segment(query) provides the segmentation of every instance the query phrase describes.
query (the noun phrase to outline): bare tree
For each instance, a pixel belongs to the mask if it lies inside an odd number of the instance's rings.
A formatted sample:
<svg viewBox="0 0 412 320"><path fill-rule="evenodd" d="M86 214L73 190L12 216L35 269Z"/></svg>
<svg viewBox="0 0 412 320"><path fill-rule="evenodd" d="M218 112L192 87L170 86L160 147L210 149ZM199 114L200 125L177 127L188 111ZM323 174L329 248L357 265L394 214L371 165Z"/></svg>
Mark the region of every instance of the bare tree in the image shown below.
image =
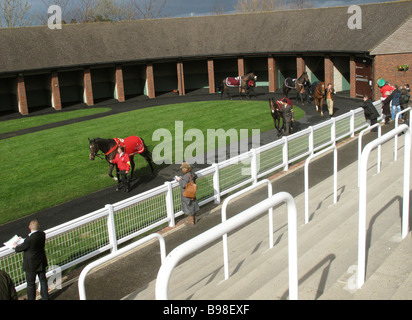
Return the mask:
<svg viewBox="0 0 412 320"><path fill-rule="evenodd" d="M95 21L95 15L96 1L94 0L78 0L77 6L73 8L73 17L71 21L72 22L82 23L93 22Z"/></svg>
<svg viewBox="0 0 412 320"><path fill-rule="evenodd" d="M123 9L123 13L122 15L124 20L147 19L152 19L160 17L164 8L166 4L167 0L122 0L121 5Z"/></svg>
<svg viewBox="0 0 412 320"><path fill-rule="evenodd" d="M49 17L48 12L47 10L50 6L55 5L59 6L62 10L63 21L63 25L71 21L73 17L73 0L42 0L42 2L44 6L36 15L37 20L43 25L47 25Z"/></svg>
<svg viewBox="0 0 412 320"><path fill-rule="evenodd" d="M29 13L31 6L28 1L24 0L0 0L0 27L10 27L8 28L16 27L21 27L29 25L32 23L32 18Z"/></svg>
<svg viewBox="0 0 412 320"><path fill-rule="evenodd" d="M226 12L225 5L224 5L222 0L220 1L215 1L215 2L210 13L213 15L217 15L224 14Z"/></svg>
<svg viewBox="0 0 412 320"><path fill-rule="evenodd" d="M313 7L313 0L238 0L235 6L235 10L238 12L260 12L275 11L292 9L296 9L309 8Z"/></svg>

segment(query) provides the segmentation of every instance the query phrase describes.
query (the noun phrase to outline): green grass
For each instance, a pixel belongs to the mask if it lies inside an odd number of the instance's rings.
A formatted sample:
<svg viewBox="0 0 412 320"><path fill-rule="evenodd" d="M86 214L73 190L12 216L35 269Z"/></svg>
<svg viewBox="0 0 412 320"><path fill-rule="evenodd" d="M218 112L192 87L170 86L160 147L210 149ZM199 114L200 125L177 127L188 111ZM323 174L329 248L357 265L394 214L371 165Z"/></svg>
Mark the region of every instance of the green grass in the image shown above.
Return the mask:
<svg viewBox="0 0 412 320"><path fill-rule="evenodd" d="M10 120L1 122L0 127L0 134L7 133L19 130L35 127L67 120L74 119L87 116L110 111L112 108L94 108L90 109L86 109L66 112L59 112L52 114L37 116L28 116L21 119Z"/></svg>
<svg viewBox="0 0 412 320"><path fill-rule="evenodd" d="M162 128L168 129L174 138L175 121L184 121L184 132L192 128L200 129L206 137L207 129L248 129L250 135L253 129L259 129L263 132L273 129L274 125L267 102L255 101L215 101L178 104L142 109L73 124L6 139L0 141L1 182L0 191L0 202L2 206L0 217L0 225L8 222L91 193L115 184L107 175L108 163L100 159L89 161L89 147L88 138L100 137L107 138L137 135L143 138L151 151L159 142L152 141L153 131ZM135 157L136 164L135 175L148 174L150 170L142 157ZM295 108L295 116L297 120L305 114L299 108ZM188 141L184 143L185 148L193 142Z"/></svg>

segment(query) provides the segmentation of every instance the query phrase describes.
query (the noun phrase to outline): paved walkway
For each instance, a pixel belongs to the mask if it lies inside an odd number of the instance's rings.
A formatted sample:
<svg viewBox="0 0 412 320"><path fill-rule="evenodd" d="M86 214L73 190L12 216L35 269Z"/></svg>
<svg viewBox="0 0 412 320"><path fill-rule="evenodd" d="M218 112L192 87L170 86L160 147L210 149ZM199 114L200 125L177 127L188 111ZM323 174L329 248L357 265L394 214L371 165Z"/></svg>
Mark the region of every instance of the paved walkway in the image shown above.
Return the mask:
<svg viewBox="0 0 412 320"><path fill-rule="evenodd" d="M179 171L179 165L171 165L159 171L155 177L145 176L135 180L131 192L126 194L114 192L114 187L107 188L86 196L52 208L47 209L27 217L0 226L1 240L6 240L15 234L27 234L27 225L31 219L36 218L40 220L45 230L99 209L110 203L115 203L124 199L148 190L171 180ZM89 299L120 299L155 278L157 273L159 261L159 251L155 244L145 247L97 272L90 274L87 283L87 294ZM152 100L141 98L132 99L124 103L119 103L108 101L97 104L96 107L114 107L110 113L96 115L64 122L57 125L81 121L113 114L152 106L194 101L215 100L221 99L219 94L213 95L200 93L191 94L181 97L168 94ZM185 241L219 223L220 219L220 214L213 203L202 207L199 213L199 223L194 226L186 226L182 221L178 221L177 227L165 237L167 252ZM277 178L275 186L282 186L281 190L297 195L303 191L303 184L296 184L296 181L303 181L303 171L301 167ZM77 277L81 269L71 272L63 289L51 295L51 299L78 299L77 286ZM328 119L327 112L325 117L321 117L314 109L314 102L310 107L307 103L303 108L307 115L296 123L296 129L301 130ZM335 116L341 115L353 109L359 108L361 104L360 100L337 95L335 103ZM357 150L354 143L350 143L342 147L344 152L339 152L339 166L343 167L354 161ZM313 177L313 184L318 179L323 179L331 173L323 168L329 168L326 157L315 162L311 167L315 167ZM277 138L274 130L261 134L261 145L266 144ZM280 100L282 93L266 94L262 93L256 98L266 102L270 96ZM18 115L0 116L0 121L18 117ZM49 109L36 112L33 114L42 114L54 111ZM73 106L63 110L75 110L85 106ZM31 130L45 130L47 126ZM22 131L14 134L23 134L28 131ZM268 106L268 118L270 116ZM0 137L1 140L8 137Z"/></svg>

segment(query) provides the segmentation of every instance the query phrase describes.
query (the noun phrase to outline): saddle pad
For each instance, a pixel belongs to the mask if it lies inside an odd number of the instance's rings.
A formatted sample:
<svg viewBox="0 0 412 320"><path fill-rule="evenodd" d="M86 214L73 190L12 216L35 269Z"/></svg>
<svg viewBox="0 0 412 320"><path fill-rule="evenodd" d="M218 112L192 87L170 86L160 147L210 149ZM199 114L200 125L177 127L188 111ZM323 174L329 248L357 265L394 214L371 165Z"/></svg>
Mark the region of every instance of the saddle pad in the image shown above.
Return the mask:
<svg viewBox="0 0 412 320"><path fill-rule="evenodd" d="M239 87L241 83L240 82L240 78L238 77L229 77L225 79L226 83L227 86L230 87Z"/></svg>
<svg viewBox="0 0 412 320"><path fill-rule="evenodd" d="M144 144L141 138L140 138L136 136L131 136L124 139L116 138L115 137L115 141L120 145L124 146L125 148L125 152L130 156L140 153L144 152Z"/></svg>

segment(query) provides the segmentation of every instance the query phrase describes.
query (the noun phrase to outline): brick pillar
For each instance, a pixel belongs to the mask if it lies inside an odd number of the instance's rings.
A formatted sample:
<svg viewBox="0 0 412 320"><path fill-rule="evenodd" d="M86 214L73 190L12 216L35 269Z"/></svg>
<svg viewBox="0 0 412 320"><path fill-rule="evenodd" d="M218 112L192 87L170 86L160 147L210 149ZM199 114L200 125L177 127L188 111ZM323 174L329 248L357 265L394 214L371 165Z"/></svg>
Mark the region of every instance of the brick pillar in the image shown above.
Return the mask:
<svg viewBox="0 0 412 320"><path fill-rule="evenodd" d="M238 75L240 76L244 76L245 74L244 62L244 58L238 58Z"/></svg>
<svg viewBox="0 0 412 320"><path fill-rule="evenodd" d="M90 106L94 105L94 101L92 85L91 73L90 69L85 69L83 74L83 78L84 98L84 102L89 106Z"/></svg>
<svg viewBox="0 0 412 320"><path fill-rule="evenodd" d="M303 57L301 56L297 56L296 60L297 66L297 76L295 77L299 78L306 70L306 65Z"/></svg>
<svg viewBox="0 0 412 320"><path fill-rule="evenodd" d="M356 98L356 64L354 56L350 57L350 97L355 98Z"/></svg>
<svg viewBox="0 0 412 320"><path fill-rule="evenodd" d="M184 77L183 63L182 61L178 61L177 64L177 69L178 87L179 95L182 96L186 95L185 94L185 90Z"/></svg>
<svg viewBox="0 0 412 320"><path fill-rule="evenodd" d="M62 108L61 98L59 82L58 73L57 71L53 71L51 74L51 99L52 107L56 110L61 110Z"/></svg>
<svg viewBox="0 0 412 320"><path fill-rule="evenodd" d="M19 113L22 115L27 115L29 114L28 110L28 106L26 93L24 76L20 75L19 75L17 79L17 96Z"/></svg>
<svg viewBox="0 0 412 320"><path fill-rule="evenodd" d="M326 55L324 59L325 78L325 86L326 86L330 83L331 83L333 87L334 83L334 66L333 62L330 57L331 56Z"/></svg>
<svg viewBox="0 0 412 320"><path fill-rule="evenodd" d="M210 94L216 93L215 77L214 70L214 60L212 59L208 59L207 63L208 69L209 91Z"/></svg>
<svg viewBox="0 0 412 320"><path fill-rule="evenodd" d="M116 66L115 71L115 97L113 97L119 101L119 102L123 102L125 101L124 84L123 75L123 71L121 66Z"/></svg>
<svg viewBox="0 0 412 320"><path fill-rule="evenodd" d="M154 78L153 65L151 64L147 64L146 69L146 80L147 92L147 96L150 98L155 98L155 91Z"/></svg>
<svg viewBox="0 0 412 320"><path fill-rule="evenodd" d="M268 60L268 70L269 88L269 92L275 92L277 88L277 79L276 66L276 62L275 58L271 57L269 57Z"/></svg>

